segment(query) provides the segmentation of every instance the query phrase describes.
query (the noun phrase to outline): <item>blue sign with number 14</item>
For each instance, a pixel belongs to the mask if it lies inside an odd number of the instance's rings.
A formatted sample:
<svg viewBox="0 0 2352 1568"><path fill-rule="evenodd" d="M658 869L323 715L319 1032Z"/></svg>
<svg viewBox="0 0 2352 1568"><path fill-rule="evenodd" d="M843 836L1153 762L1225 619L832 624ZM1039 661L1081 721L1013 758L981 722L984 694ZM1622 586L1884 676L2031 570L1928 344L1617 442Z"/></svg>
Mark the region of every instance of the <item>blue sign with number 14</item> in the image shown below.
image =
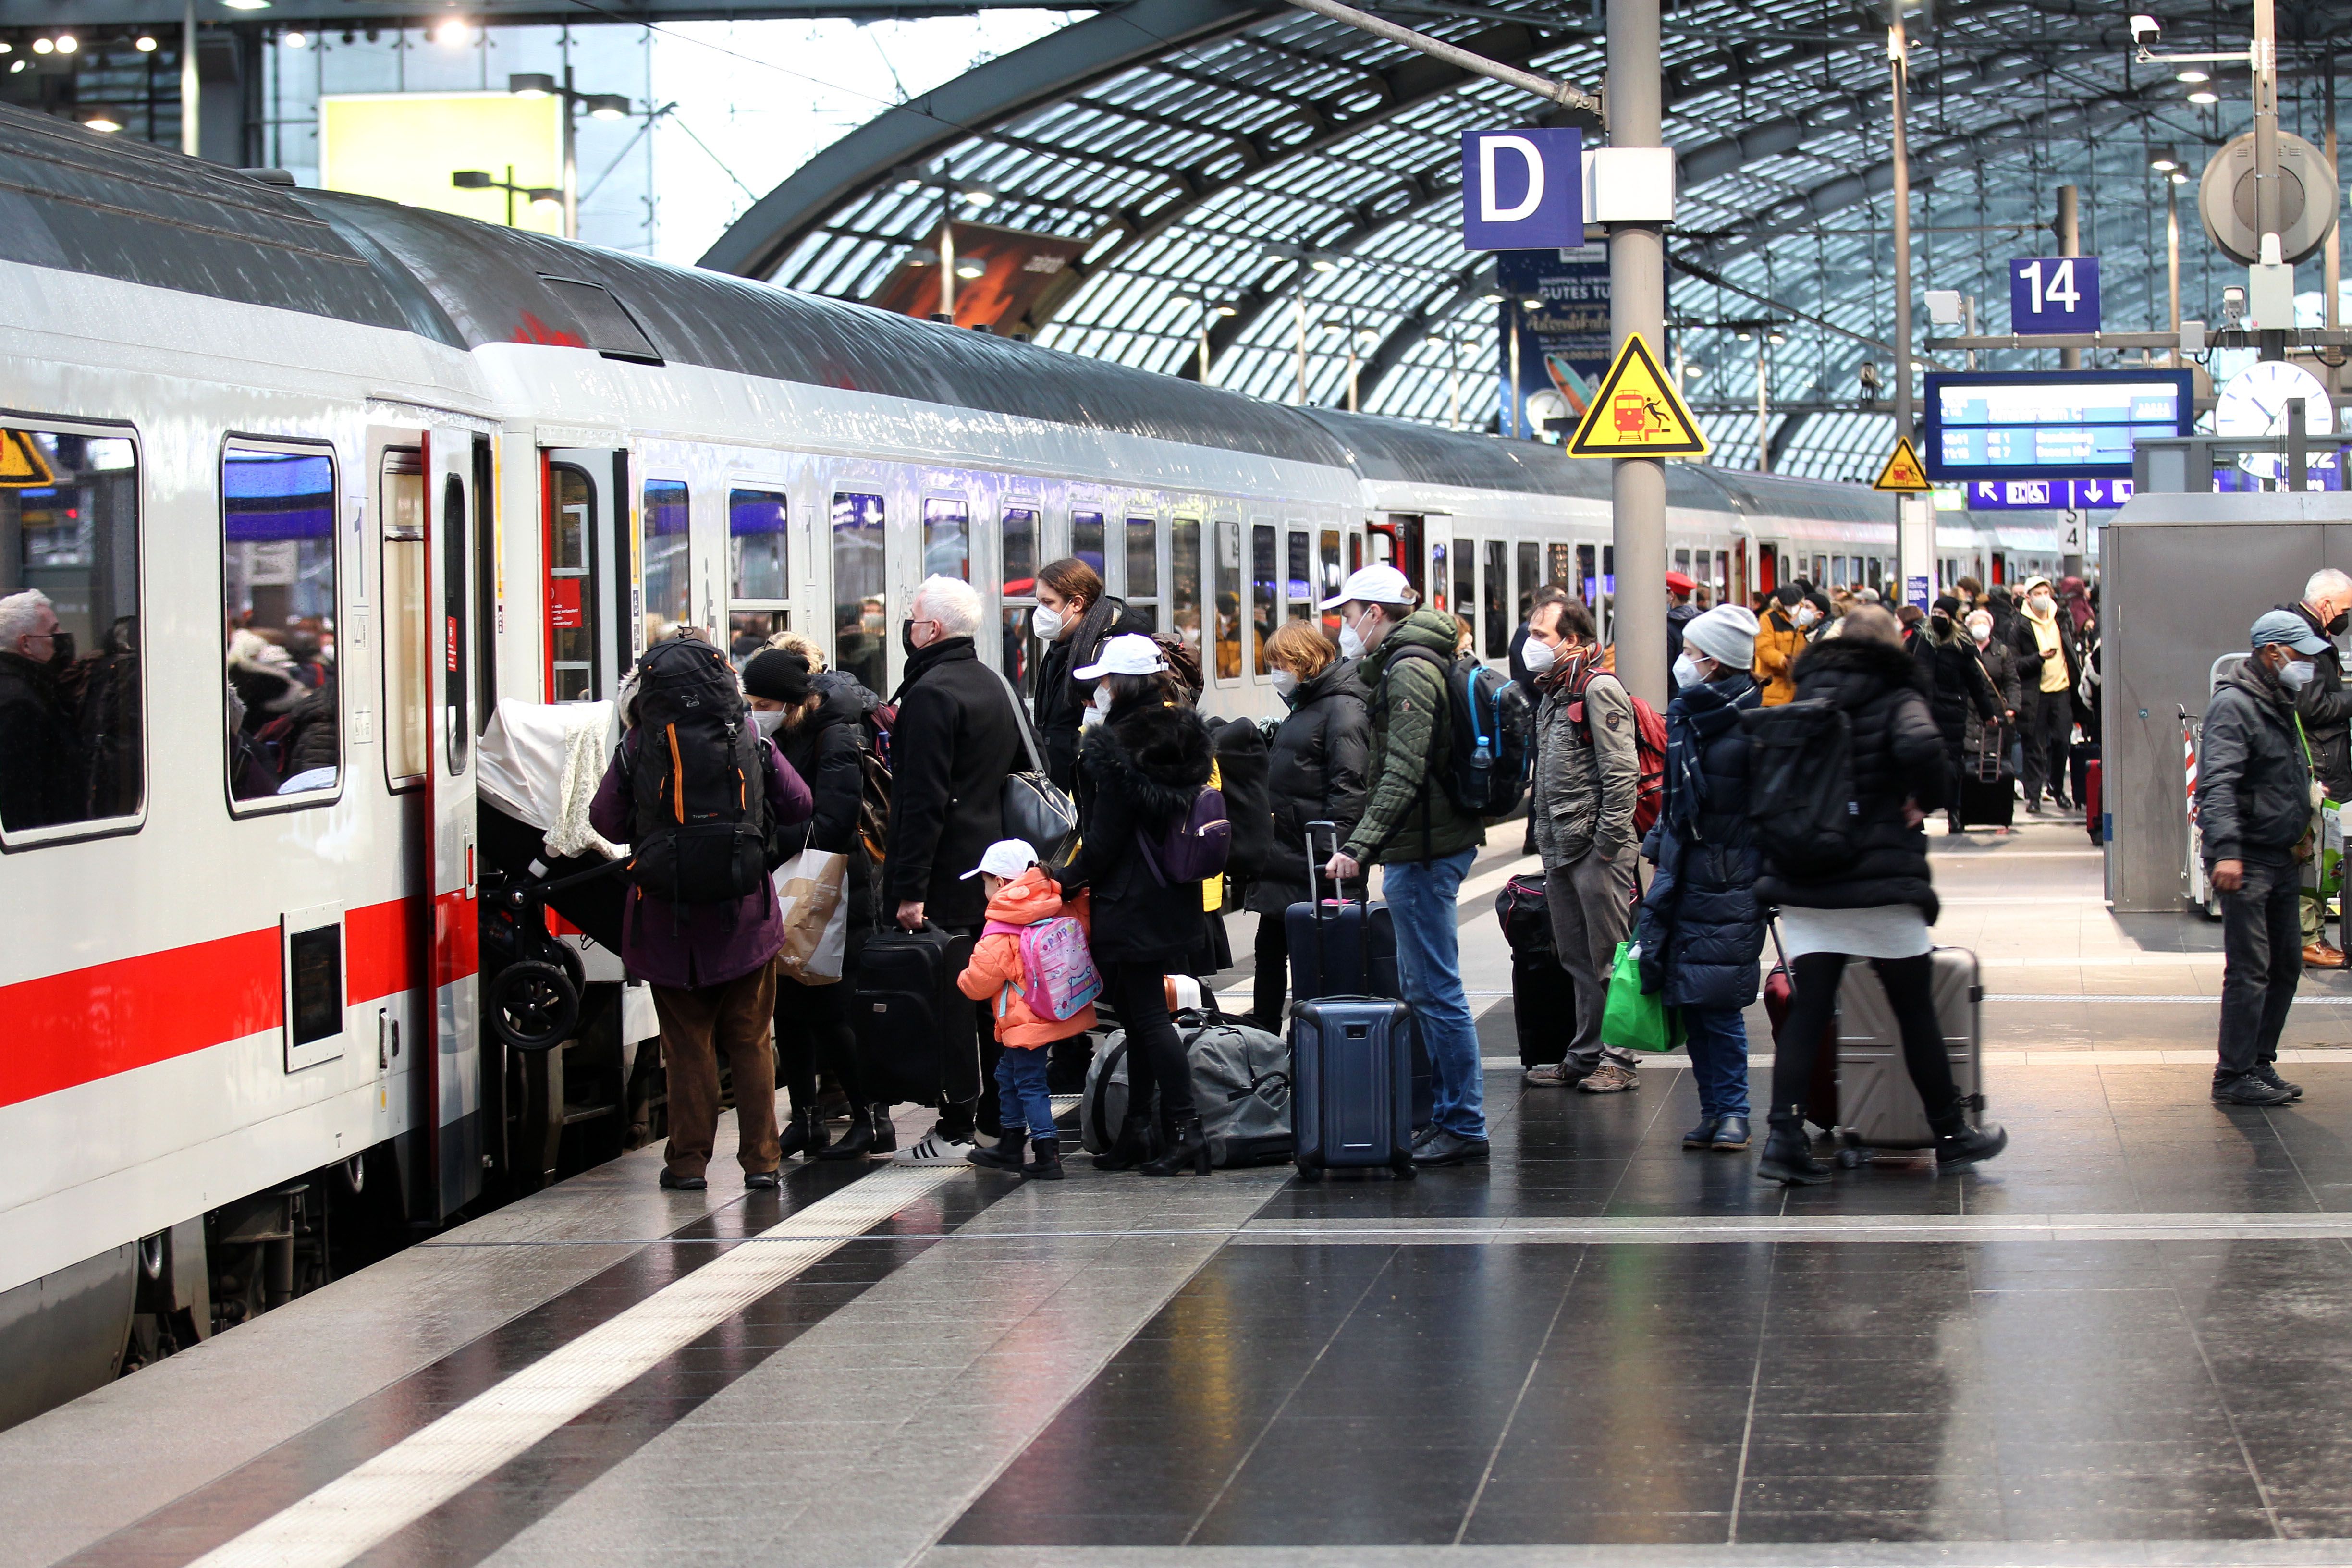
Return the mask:
<svg viewBox="0 0 2352 1568"><path fill-rule="evenodd" d="M2010 264L2011 331L2020 334L2043 334L2100 331L2099 258L2093 257L2018 258Z"/></svg>

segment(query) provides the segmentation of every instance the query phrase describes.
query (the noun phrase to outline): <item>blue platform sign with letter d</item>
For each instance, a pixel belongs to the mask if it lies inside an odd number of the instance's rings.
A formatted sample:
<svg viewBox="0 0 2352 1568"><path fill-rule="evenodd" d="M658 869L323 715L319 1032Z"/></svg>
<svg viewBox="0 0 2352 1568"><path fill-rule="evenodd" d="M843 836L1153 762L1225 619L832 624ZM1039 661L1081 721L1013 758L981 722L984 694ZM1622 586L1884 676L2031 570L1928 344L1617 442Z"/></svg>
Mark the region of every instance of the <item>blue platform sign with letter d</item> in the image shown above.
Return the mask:
<svg viewBox="0 0 2352 1568"><path fill-rule="evenodd" d="M2010 262L2011 332L2021 334L2049 334L2101 331L2099 258L2093 257L2021 258Z"/></svg>
<svg viewBox="0 0 2352 1568"><path fill-rule="evenodd" d="M1464 246L1469 251L1580 247L1583 243L1581 141L1580 130L1531 128L1463 133Z"/></svg>

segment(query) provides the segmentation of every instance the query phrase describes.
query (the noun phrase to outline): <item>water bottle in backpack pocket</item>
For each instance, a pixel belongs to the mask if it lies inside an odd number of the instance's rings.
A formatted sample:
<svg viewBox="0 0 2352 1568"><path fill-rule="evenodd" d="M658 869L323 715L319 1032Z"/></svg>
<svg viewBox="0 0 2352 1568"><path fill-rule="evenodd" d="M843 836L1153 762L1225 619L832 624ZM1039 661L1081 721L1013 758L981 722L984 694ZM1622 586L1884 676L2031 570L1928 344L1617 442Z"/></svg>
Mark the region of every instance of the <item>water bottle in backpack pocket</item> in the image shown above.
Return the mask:
<svg viewBox="0 0 2352 1568"><path fill-rule="evenodd" d="M624 752L634 805L631 879L644 892L680 907L732 903L760 891L766 881L767 790L763 740L751 722L733 669L717 647L698 638L681 637L658 641L640 660L635 701L635 726Z"/></svg>

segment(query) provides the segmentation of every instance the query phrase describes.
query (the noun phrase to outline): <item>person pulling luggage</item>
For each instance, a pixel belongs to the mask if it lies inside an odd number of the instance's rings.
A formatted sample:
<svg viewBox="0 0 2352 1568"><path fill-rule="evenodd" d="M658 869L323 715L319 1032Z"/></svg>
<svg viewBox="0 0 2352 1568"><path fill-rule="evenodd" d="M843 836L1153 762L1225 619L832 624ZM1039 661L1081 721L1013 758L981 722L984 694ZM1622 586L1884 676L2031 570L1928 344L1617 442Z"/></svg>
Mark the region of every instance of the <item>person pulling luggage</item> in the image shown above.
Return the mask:
<svg viewBox="0 0 2352 1568"><path fill-rule="evenodd" d="M1100 987L1084 941L1083 924L1041 867L1030 844L1014 838L992 844L966 877L980 877L987 900L987 924L957 983L964 996L992 1004L995 1036L1003 1049L995 1068L1003 1131L993 1146L976 1146L968 1156L972 1163L1034 1180L1064 1180L1047 1079L1049 1047L1056 1041L1083 1035L1097 1023L1092 996ZM1029 949L1040 936L1054 938L1055 973L1040 974L1029 961ZM1066 920L1076 930L1054 931L1049 923ZM1024 1140L1033 1157L1023 1163Z"/></svg>
<svg viewBox="0 0 2352 1568"><path fill-rule="evenodd" d="M775 1188L781 1159L772 1036L776 956L785 942L782 911L765 863L769 824L804 822L813 813L812 793L751 720L732 667L717 646L683 633L651 647L640 660L619 705L625 731L591 803L591 825L606 839L632 846L631 887L625 900L621 957L631 974L650 984L661 1032L670 1133L659 1184L670 1190L703 1191L719 1115L718 1050L728 1056L738 1111L740 1161L748 1188Z"/></svg>
<svg viewBox="0 0 2352 1568"><path fill-rule="evenodd" d="M2309 858L2320 785L2294 710L2297 699L2317 673L2314 661L2332 648L2326 638L2293 609L2273 609L2256 618L2250 631L2252 657L2223 679L2208 706L2198 758L2197 814L2210 879L2222 901L2225 959L2212 1099L2226 1104L2273 1106L2301 1098L2302 1088L2283 1079L2275 1069L2277 1046L2301 973L2301 864Z"/></svg>
<svg viewBox="0 0 2352 1568"><path fill-rule="evenodd" d="M1097 1168L1162 1176L1210 1171L1210 1150L1192 1099L1190 1065L1168 1006L1166 979L1199 950L1202 928L1202 889L1192 882L1161 883L1142 850L1141 840L1157 837L1185 817L1212 773L1212 742L1207 727L1183 699L1160 647L1150 637L1126 633L1105 641L1097 662L1074 672L1074 679L1095 683L1093 705L1105 717L1081 737L1076 795L1081 841L1072 859L1052 875L1064 900L1091 891L1092 951L1108 996L1129 1040L1130 1102L1112 1150L1094 1158ZM1150 1099L1155 1086L1169 1144L1163 1155L1150 1158Z"/></svg>
<svg viewBox="0 0 2352 1568"><path fill-rule="evenodd" d="M1929 927L1940 911L1927 861L1925 813L1941 805L1949 784L1943 736L1928 709L1926 671L1903 650L1900 623L1879 605L1857 605L1843 617L1841 636L1816 644L1797 661L1795 701L1770 711L1776 722L1831 719L1843 743L1817 748L1823 761L1805 784L1843 836L1833 856L1802 858L1792 837L1794 813L1756 821L1763 862L1756 897L1780 911L1795 986L1792 1004L1777 1038L1767 1142L1758 1169L1759 1178L1793 1185L1827 1181L1829 1169L1811 1156L1804 1128L1810 1081L1849 958L1871 960L1899 1026L1906 1068L1924 1102L1940 1167L1989 1159L2005 1148L2008 1135L1997 1124L1969 1125L1932 997Z"/></svg>
<svg viewBox="0 0 2352 1568"><path fill-rule="evenodd" d="M1748 742L1740 715L1760 707L1761 689L1751 675L1758 618L1744 607L1727 605L1702 614L1686 624L1667 721L1668 741L1663 806L1644 852L1657 868L1636 919L1643 991L1680 1010L1700 1103L1700 1121L1682 1137L1685 1150L1743 1151L1749 1143L1748 1065L1743 1011L1757 997L1765 923L1754 892L1761 863L1748 813Z"/></svg>

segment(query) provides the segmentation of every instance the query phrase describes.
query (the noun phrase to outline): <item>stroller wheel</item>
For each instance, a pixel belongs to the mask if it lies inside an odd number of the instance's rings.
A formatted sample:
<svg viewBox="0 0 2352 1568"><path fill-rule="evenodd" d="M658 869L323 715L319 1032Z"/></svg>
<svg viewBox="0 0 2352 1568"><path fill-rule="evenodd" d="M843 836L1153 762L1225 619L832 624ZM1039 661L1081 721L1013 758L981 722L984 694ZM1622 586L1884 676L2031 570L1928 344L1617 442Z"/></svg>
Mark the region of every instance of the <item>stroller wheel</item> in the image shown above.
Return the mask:
<svg viewBox="0 0 2352 1568"><path fill-rule="evenodd" d="M537 961L521 961L508 965L489 984L484 1007L492 1030L510 1047L540 1052L553 1047L571 1034L579 1019L580 994L563 967Z"/></svg>

